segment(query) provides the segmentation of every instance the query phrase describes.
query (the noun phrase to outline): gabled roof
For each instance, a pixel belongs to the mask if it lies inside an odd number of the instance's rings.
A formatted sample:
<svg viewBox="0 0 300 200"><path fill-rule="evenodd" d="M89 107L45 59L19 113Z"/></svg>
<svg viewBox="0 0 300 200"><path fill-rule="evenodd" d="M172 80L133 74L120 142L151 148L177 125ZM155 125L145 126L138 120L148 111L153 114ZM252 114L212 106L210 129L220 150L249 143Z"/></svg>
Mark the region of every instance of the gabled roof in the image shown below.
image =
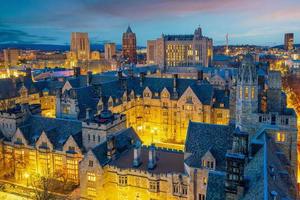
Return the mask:
<svg viewBox="0 0 300 200"><path fill-rule="evenodd" d="M213 155L216 160L216 170L224 171L226 165L225 160L225 156L228 150L230 150L232 146L232 141L234 129L235 129L233 125L219 125L200 123L194 122L190 122L188 127L186 140L185 145L185 153L191 153L191 156L185 160L186 164L190 166L200 168L201 166L201 159L205 153L209 150Z"/></svg>
<svg viewBox="0 0 300 200"><path fill-rule="evenodd" d="M20 129L22 132L25 138L28 142L28 144L34 146L36 141L37 141L43 131L45 132L49 140L50 140L54 147L54 149L61 150L65 142L66 142L70 135L75 135L75 138L79 139L79 135L81 134L82 126L80 121L71 120L67 120L55 118L47 118L39 116L31 116L28 120L25 125L21 126ZM76 142L80 145L80 141L76 141ZM82 148L82 146L79 146L79 148Z"/></svg>

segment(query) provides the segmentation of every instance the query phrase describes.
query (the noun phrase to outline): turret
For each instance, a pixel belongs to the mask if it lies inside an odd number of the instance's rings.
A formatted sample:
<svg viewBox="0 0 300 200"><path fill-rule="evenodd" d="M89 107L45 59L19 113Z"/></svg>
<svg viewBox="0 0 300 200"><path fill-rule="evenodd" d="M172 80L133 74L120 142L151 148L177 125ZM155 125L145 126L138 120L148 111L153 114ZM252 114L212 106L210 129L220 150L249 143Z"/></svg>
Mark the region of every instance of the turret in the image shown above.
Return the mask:
<svg viewBox="0 0 300 200"><path fill-rule="evenodd" d="M242 131L253 132L248 130L253 122L252 114L257 112L258 106L258 80L257 75L256 66L251 55L244 56L244 58L239 69L237 81L236 107L236 126L240 128Z"/></svg>

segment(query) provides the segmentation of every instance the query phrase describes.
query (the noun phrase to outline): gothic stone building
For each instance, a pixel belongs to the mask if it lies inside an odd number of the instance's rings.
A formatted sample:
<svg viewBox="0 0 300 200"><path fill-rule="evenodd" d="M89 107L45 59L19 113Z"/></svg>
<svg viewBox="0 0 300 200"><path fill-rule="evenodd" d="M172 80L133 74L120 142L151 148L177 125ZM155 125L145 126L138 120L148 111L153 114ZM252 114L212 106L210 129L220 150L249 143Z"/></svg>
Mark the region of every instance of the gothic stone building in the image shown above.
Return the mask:
<svg viewBox="0 0 300 200"><path fill-rule="evenodd" d="M138 77L131 75L126 77L119 71L117 77L108 77L90 74L82 81L83 77L79 77L72 80L68 80L57 97L57 117L77 119L81 119L85 118L87 108L94 113L98 113L107 108L115 113L125 114L127 119L126 123L127 127L133 127L143 142L148 145L155 143L160 146L179 149L183 149L183 145L186 137L186 132L189 120L208 123L219 124L228 124L229 118L229 90L216 89L205 80L203 78L199 72L197 80L187 79L179 79L175 74L173 78L152 78L146 77L142 74Z"/></svg>

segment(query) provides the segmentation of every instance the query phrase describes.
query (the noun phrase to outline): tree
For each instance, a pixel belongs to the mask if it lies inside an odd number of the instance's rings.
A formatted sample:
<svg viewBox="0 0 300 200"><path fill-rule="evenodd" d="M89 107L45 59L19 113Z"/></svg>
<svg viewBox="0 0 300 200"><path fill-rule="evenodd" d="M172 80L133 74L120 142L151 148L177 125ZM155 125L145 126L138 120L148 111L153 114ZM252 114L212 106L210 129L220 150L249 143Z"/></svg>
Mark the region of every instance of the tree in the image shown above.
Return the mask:
<svg viewBox="0 0 300 200"><path fill-rule="evenodd" d="M50 177L44 176L35 176L37 177L33 177L31 181L31 185L33 190L34 196L33 198L36 200L50 200L55 199L55 197L50 191L52 190L53 186L53 181Z"/></svg>

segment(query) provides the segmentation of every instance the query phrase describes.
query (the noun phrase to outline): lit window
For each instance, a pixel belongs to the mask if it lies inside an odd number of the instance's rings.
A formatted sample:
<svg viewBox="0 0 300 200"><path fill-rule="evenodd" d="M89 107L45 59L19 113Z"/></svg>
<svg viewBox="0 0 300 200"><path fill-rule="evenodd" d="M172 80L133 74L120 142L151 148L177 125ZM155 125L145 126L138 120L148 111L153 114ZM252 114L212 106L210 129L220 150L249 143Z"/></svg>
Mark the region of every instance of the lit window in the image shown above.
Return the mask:
<svg viewBox="0 0 300 200"><path fill-rule="evenodd" d="M94 173L87 172L89 173L87 173L88 181L95 182L96 181L96 177Z"/></svg>
<svg viewBox="0 0 300 200"><path fill-rule="evenodd" d="M240 87L239 96L241 99L242 97L242 87Z"/></svg>
<svg viewBox="0 0 300 200"><path fill-rule="evenodd" d="M119 176L119 184L124 186L127 185L127 176Z"/></svg>
<svg viewBox="0 0 300 200"><path fill-rule="evenodd" d="M87 190L87 195L90 196L96 196L96 189L94 188L88 187Z"/></svg>
<svg viewBox="0 0 300 200"><path fill-rule="evenodd" d="M207 185L207 178L205 177L203 177L203 185Z"/></svg>
<svg viewBox="0 0 300 200"><path fill-rule="evenodd" d="M283 133L277 133L276 141L279 142L284 142L285 140L285 134Z"/></svg>
<svg viewBox="0 0 300 200"><path fill-rule="evenodd" d="M249 95L249 88L247 86L245 89L245 99L248 99Z"/></svg>
<svg viewBox="0 0 300 200"><path fill-rule="evenodd" d="M251 92L251 98L254 99L255 95L255 89L256 88L252 87Z"/></svg>
<svg viewBox="0 0 300 200"><path fill-rule="evenodd" d="M160 188L159 181L150 181L149 184L149 190L153 192L159 192Z"/></svg>

